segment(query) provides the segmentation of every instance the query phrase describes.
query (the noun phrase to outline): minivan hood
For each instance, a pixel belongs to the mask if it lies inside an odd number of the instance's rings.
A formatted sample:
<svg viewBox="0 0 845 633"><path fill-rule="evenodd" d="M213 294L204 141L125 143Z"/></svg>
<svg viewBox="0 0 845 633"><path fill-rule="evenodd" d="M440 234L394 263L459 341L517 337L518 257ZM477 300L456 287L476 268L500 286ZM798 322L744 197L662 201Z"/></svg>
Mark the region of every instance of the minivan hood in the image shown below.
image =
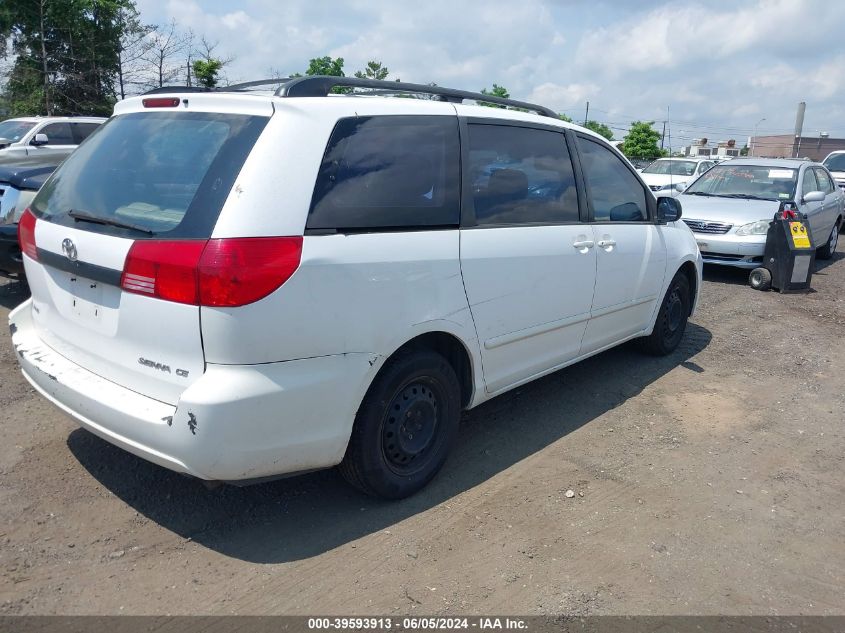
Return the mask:
<svg viewBox="0 0 845 633"><path fill-rule="evenodd" d="M697 219L722 222L739 226L759 220L771 220L778 209L780 205L779 201L734 199L681 194L677 199L682 203L682 218L687 219Z"/></svg>

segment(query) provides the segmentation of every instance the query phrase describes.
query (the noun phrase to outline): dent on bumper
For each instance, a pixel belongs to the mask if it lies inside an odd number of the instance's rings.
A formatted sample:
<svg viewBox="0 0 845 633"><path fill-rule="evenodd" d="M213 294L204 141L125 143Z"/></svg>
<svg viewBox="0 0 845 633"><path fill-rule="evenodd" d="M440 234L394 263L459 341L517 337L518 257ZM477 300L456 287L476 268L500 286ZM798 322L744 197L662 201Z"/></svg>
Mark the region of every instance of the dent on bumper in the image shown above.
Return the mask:
<svg viewBox="0 0 845 633"><path fill-rule="evenodd" d="M177 406L162 403L100 377L66 359L40 341L30 319L31 299L14 310L9 317L13 342L24 376L39 392L91 432L132 453L164 467L203 479L233 481L258 478L333 466L342 461L357 407L356 400L370 370L370 354L349 354L248 366L209 365L205 374L184 391Z"/></svg>

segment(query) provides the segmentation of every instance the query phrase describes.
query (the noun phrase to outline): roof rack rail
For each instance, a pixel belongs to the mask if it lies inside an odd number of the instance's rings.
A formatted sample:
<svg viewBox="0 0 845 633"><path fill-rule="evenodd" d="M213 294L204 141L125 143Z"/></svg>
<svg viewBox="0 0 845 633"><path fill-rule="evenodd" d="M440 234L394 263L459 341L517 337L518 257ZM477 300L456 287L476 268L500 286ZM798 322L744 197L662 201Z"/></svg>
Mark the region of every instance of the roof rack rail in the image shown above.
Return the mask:
<svg viewBox="0 0 845 633"><path fill-rule="evenodd" d="M559 118L557 113L549 108L535 104L479 93L427 85L402 82L367 79L352 77L320 76L307 76L287 79L276 91L274 95L282 97L325 97L336 87L365 88L377 90L382 94L387 93L423 94L438 96L440 100L455 103L461 103L465 100L470 100L532 111L544 116Z"/></svg>
<svg viewBox="0 0 845 633"><path fill-rule="evenodd" d="M155 88L146 92L141 96L179 92L210 92L211 90L207 88L198 86L162 86L164 87Z"/></svg>
<svg viewBox="0 0 845 633"><path fill-rule="evenodd" d="M284 77L280 78L261 79L224 86L215 88L218 91L238 91L247 88L265 85L276 85L285 83L291 81L292 77Z"/></svg>

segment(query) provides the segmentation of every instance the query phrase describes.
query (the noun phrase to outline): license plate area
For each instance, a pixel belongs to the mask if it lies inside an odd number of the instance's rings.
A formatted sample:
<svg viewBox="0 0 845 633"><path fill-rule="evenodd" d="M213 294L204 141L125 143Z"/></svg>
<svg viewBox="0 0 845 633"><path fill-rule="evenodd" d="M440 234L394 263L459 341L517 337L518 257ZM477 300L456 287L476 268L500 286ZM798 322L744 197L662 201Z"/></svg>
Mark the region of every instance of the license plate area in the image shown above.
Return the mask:
<svg viewBox="0 0 845 633"><path fill-rule="evenodd" d="M709 250L708 247L709 246L707 242L699 240L697 240L697 244L700 251L705 252Z"/></svg>
<svg viewBox="0 0 845 633"><path fill-rule="evenodd" d="M103 287L101 283L73 274L68 274L68 283L67 287L69 292L68 299L70 303L69 310L78 319L86 321L101 321L103 316Z"/></svg>

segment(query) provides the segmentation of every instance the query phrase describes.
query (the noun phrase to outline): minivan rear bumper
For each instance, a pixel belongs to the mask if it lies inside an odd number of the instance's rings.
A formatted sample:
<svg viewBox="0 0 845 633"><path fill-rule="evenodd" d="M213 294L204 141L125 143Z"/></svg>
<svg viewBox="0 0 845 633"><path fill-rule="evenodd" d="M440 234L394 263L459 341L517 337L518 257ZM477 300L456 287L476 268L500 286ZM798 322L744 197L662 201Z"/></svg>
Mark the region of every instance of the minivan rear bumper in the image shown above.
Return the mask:
<svg viewBox="0 0 845 633"><path fill-rule="evenodd" d="M107 441L160 466L206 480L238 481L255 479L333 466L341 461L347 445L358 401L369 379L371 354L356 353L257 365L208 365L205 374L185 390L175 407L140 394L97 375L63 357L41 341L31 321L31 299L14 310L9 317L13 343L25 378L45 397L74 418L82 426Z"/></svg>

